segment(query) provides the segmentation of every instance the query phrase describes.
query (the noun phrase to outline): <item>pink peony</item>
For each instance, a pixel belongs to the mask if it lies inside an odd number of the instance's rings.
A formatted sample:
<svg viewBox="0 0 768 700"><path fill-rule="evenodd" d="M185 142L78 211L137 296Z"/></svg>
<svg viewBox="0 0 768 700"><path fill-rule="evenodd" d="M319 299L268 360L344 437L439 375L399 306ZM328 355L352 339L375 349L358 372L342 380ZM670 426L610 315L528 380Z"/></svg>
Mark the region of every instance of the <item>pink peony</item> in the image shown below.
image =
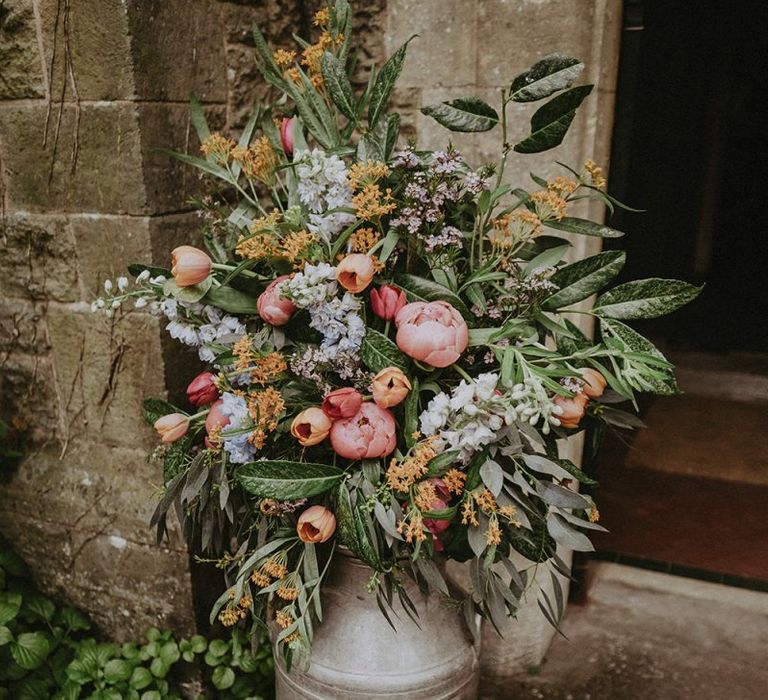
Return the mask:
<svg viewBox="0 0 768 700"><path fill-rule="evenodd" d="M259 297L257 301L258 312L261 318L267 323L274 326L281 326L286 324L295 312L297 308L291 300L280 297L280 290L276 287L284 281L290 278L290 275L282 275L273 280L266 289Z"/></svg>
<svg viewBox="0 0 768 700"><path fill-rule="evenodd" d="M334 423L330 433L331 444L336 453L343 457L354 460L376 458L387 456L396 448L396 430L395 421L390 411L380 408L375 403L363 403L358 412L350 418L338 420Z"/></svg>
<svg viewBox="0 0 768 700"><path fill-rule="evenodd" d="M373 312L377 316L385 320L393 320L398 312L407 304L407 299L404 292L390 285L384 285L376 289L371 290L370 297Z"/></svg>
<svg viewBox="0 0 768 700"><path fill-rule="evenodd" d="M468 344L468 328L462 316L455 308L445 301L409 303L398 312L395 318L395 323L398 329L396 339L398 347L407 355L417 360L438 368L446 367L457 361Z"/></svg>
<svg viewBox="0 0 768 700"><path fill-rule="evenodd" d="M361 394L355 389L351 387L345 387L331 392L325 396L322 405L322 409L329 418L333 420L352 417L358 412L361 406L363 398Z"/></svg>
<svg viewBox="0 0 768 700"><path fill-rule="evenodd" d="M188 386L186 390L188 401L193 405L197 407L205 406L212 403L218 398L219 394L218 390L214 382L215 377L210 371L205 371L196 376Z"/></svg>

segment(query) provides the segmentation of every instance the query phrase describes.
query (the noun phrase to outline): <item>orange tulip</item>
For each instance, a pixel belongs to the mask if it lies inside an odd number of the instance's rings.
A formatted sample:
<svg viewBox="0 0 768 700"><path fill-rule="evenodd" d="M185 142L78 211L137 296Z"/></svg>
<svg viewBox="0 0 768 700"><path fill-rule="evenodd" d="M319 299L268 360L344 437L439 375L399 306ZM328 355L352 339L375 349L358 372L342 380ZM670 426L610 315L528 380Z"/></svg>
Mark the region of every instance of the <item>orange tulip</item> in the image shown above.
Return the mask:
<svg viewBox="0 0 768 700"><path fill-rule="evenodd" d="M178 440L187 433L189 425L189 420L187 416L179 413L173 413L161 417L155 421L154 426L163 443L169 444Z"/></svg>
<svg viewBox="0 0 768 700"><path fill-rule="evenodd" d="M572 397L560 396L556 396L554 400L555 405L561 408L562 412L557 416L562 427L572 429L577 428L584 415L586 406L588 402L588 398L584 393L580 393Z"/></svg>
<svg viewBox="0 0 768 700"><path fill-rule="evenodd" d="M607 383L602 374L596 370L591 368L585 368L578 371L584 383L582 391L588 398L599 398L604 393Z"/></svg>
<svg viewBox="0 0 768 700"><path fill-rule="evenodd" d="M304 447L312 446L321 443L328 435L332 424L330 418L318 407L309 407L296 416L293 421L291 427L291 433L299 442Z"/></svg>
<svg viewBox="0 0 768 700"><path fill-rule="evenodd" d="M353 293L358 293L364 290L371 282L375 273L375 267L373 259L367 255L359 253L353 253L344 257L337 266L336 271L336 278L339 284L347 290Z"/></svg>
<svg viewBox="0 0 768 700"><path fill-rule="evenodd" d="M316 505L308 508L300 515L297 525L297 533L300 539L306 543L321 543L326 541L334 534L336 527L336 518L332 511L323 506Z"/></svg>
<svg viewBox="0 0 768 700"><path fill-rule="evenodd" d="M389 408L397 405L405 399L412 387L410 382L405 374L398 367L386 367L376 374L372 382L372 393L374 401L380 408Z"/></svg>
<svg viewBox="0 0 768 700"><path fill-rule="evenodd" d="M172 264L172 275L177 285L181 287L196 285L204 281L210 275L212 263L211 258L203 251L192 246L184 245L174 249L171 254Z"/></svg>

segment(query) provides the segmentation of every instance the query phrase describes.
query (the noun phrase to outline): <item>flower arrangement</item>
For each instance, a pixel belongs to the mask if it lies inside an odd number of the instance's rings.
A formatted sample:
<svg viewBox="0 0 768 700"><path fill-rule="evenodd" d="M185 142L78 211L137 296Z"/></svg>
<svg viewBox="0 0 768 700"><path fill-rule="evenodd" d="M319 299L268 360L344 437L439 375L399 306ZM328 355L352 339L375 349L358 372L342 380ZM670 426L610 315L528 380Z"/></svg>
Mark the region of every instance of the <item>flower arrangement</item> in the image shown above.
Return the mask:
<svg viewBox="0 0 768 700"><path fill-rule="evenodd" d="M169 269L132 265L133 283L122 277L93 306L113 316L126 301L165 317L170 336L195 349L209 368L194 378L186 391L190 410L147 399L145 412L161 438L166 484L153 521L162 537L168 508L175 504L188 541L228 572L230 584L211 613L227 626L274 618L278 643L290 662L306 664L315 623L322 619L321 583L340 545L371 566L370 586L385 616L396 596L411 609L400 582L409 575L436 594L449 595L437 558L470 561L472 587L462 604L469 625L479 611L498 627L534 580L512 560L518 551L535 567L545 562L563 572L556 545L589 551L588 531L600 529L595 502L573 486L594 483L570 461L559 458L558 442L590 425L634 426L637 420L611 404L635 402L637 392L675 393L674 370L657 349L624 321L663 315L692 300L700 289L677 280L645 279L604 289L623 268L625 253L612 250L565 263L571 244L557 232L614 238L621 232L570 213L578 200L597 200L610 209L623 205L607 194L601 169L591 161L549 180L533 176L533 191L504 184L507 154L541 152L559 144L592 85L574 86L584 64L563 54L548 55L502 90L500 110L472 96L422 109L449 130L475 133L501 126L500 162L473 169L453 146L433 152L398 146L399 116L388 111L389 98L405 58L407 42L356 93L350 78L350 10L346 0L337 0L314 17L319 38L300 50L272 49L255 28L258 68L284 98L255 112L237 142L210 131L199 103L191 103L203 155L173 154L207 176L209 191L200 202L205 249L187 244L174 249ZM507 142L507 106L549 98L531 117L531 134L514 145ZM597 339L589 339L571 319L576 312L597 320ZM541 610L555 626L563 601L542 597ZM598 294L593 310L573 306Z"/></svg>

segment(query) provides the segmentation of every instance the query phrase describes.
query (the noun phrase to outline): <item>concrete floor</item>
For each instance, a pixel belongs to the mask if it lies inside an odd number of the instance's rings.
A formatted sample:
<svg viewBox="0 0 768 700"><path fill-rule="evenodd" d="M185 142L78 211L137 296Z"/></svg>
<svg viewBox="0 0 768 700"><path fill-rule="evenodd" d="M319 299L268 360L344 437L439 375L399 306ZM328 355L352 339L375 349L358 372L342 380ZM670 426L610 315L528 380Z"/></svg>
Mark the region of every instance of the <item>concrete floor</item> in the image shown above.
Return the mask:
<svg viewBox="0 0 768 700"><path fill-rule="evenodd" d="M589 602L583 606L569 606L562 628L568 639L557 636L541 668L510 686L505 699L531 698L553 700L763 700L768 697L768 594L595 561L590 570Z"/></svg>

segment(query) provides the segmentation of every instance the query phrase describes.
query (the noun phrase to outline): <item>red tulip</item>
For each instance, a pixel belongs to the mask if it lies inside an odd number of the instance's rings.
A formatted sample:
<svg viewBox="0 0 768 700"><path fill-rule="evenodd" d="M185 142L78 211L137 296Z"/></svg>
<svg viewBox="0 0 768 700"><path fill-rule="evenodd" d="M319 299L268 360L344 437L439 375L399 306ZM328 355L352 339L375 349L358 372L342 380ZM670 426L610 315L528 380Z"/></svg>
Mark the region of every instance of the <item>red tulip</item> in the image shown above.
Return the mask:
<svg viewBox="0 0 768 700"><path fill-rule="evenodd" d="M361 394L355 389L351 387L345 387L331 392L325 396L322 405L322 409L327 416L333 420L344 418L348 418L356 414L360 408L363 398Z"/></svg>
<svg viewBox="0 0 768 700"><path fill-rule="evenodd" d="M213 373L206 371L196 376L188 386L186 390L188 401L193 405L197 407L205 406L211 404L218 398L219 394L218 390L215 384L215 377Z"/></svg>

